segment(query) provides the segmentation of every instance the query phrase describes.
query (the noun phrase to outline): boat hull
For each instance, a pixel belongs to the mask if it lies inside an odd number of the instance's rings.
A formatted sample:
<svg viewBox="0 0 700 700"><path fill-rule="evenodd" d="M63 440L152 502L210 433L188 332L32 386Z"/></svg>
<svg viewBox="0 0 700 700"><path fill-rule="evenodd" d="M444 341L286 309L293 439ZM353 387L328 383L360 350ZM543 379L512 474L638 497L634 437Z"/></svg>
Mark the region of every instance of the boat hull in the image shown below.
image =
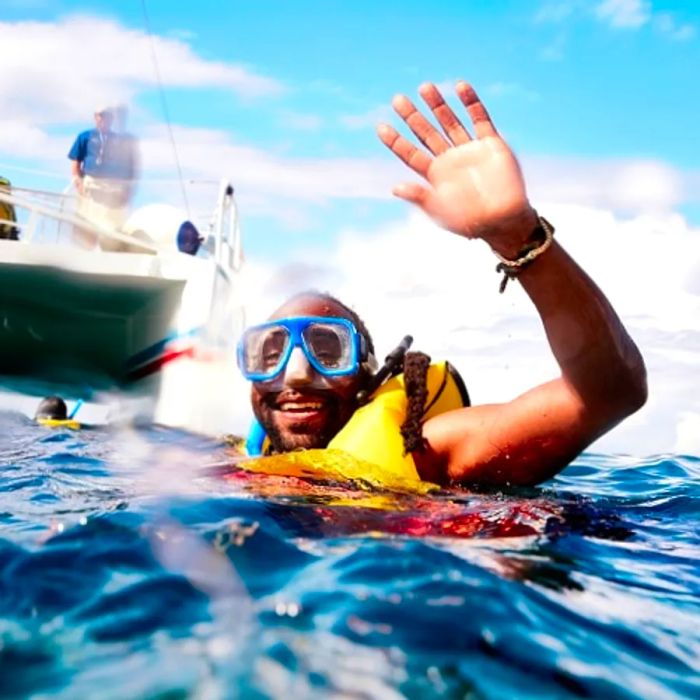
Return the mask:
<svg viewBox="0 0 700 700"><path fill-rule="evenodd" d="M197 255L180 250L178 239L185 214L167 205L144 207L133 214L136 229L108 230L71 215L66 205L54 206L0 190L0 201L10 202L21 214L19 240L0 240L0 387L16 393L35 396L58 394L67 399L85 399L94 404L106 405L119 422L134 417L205 432L218 431L230 422L235 366L235 342L244 321L238 282L242 255L232 186L222 182L211 230ZM77 245L72 234L87 227L100 239L114 239L116 246L85 248Z"/></svg>
<svg viewBox="0 0 700 700"><path fill-rule="evenodd" d="M128 360L138 352L167 336L178 308L184 285L183 281L124 275L104 275L71 271L43 265L32 266L13 263L0 263L0 365L3 374L9 377L27 376L59 384L88 385L93 391L126 387L128 382L126 369Z"/></svg>

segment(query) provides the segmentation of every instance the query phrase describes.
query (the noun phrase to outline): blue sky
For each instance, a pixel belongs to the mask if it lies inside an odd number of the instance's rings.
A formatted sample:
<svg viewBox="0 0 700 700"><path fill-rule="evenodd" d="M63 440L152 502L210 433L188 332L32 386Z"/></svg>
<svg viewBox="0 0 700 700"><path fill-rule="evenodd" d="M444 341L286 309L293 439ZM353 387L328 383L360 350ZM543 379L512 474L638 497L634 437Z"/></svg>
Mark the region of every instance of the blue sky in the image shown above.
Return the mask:
<svg viewBox="0 0 700 700"><path fill-rule="evenodd" d="M697 182L699 145L693 137L699 97L692 72L700 65L698 26L700 11L688 3L632 0L533 2L432 2L392 1L382 2L201 2L186 4L147 0L146 6L172 124L217 132L231 145L261 149L292 170L300 159L307 168L345 158L381 161L387 170L392 163L372 132L377 120L391 118L388 103L398 90L412 95L426 78L447 86L464 76L479 88L499 125L521 157L600 161L648 160L677 170L683 182L673 204L696 221L700 216ZM147 44L132 41L146 30L141 2L49 2L12 0L5 4L3 32L15 36L26 21L40 22L70 36L73 23L74 54L61 53L75 79L81 74L80 62L89 61L93 71L69 114L44 125L49 134L64 137L64 146L76 130L90 123L91 91L132 105L131 129L140 133L164 120L159 93L154 89L155 69ZM309 206L289 205L289 221L264 216L268 201L248 213L249 254L270 252L270 237L300 228L320 243L329 218L353 216L365 222L396 215L398 205L388 200L388 188L375 190L370 213L366 196L324 191L305 193ZM212 161L204 171L231 177L243 201L257 187L246 181L245 158L222 163ZM148 179L174 175L167 162L156 164L145 149L143 197L149 200ZM113 23L112 32L102 27L93 36L105 36L93 51L82 45L91 33L89 20ZM190 56L207 78L199 83L181 79ZM185 176L203 177L202 169L184 159ZM244 77L216 75L216 70L242 70ZM114 63L125 58L134 63L121 74ZM215 145L198 157L217 161ZM26 59L40 71L40 55ZM61 175L60 160L46 169ZM105 78L100 80L99 67L105 62ZM40 158L30 165L44 169Z"/></svg>
<svg viewBox="0 0 700 700"><path fill-rule="evenodd" d="M261 306L298 285L324 286L345 294L383 330L395 299L409 299L413 307L438 303L451 318L459 307L454 299L481 294L473 318L488 309L488 334L458 342L459 323L445 323L424 333L438 353L463 354L466 376L477 352L500 358L482 372L500 399L534 380L509 360L507 343L496 343L499 323L521 324L534 339L540 331L528 305L515 290L506 304L492 298L497 282L487 253L470 247L454 276L485 277L482 285L446 289L438 279L445 254L462 255L402 203L391 198L390 187L407 176L373 134L377 121L394 119L388 104L396 91L414 95L424 79L449 87L459 77L474 83L499 127L521 159L533 202L556 223L561 241L586 261L586 269L599 281L647 350L658 396L613 447L627 446L657 424L658 441L645 437L644 449L697 449L689 437L700 424L700 400L684 391L682 377L696 371L700 353L698 301L700 190L697 71L700 66L700 4L657 0L434 1L214 2L179 3L145 0L152 34L149 43L140 0L104 2L5 0L0 22L4 59L0 71L0 170L18 185L63 189L69 182L66 153L76 132L89 126L96 102L124 102L130 106L130 128L141 140L144 169L137 204L163 198L182 206L151 50L155 53L185 179L211 183L226 175L236 185L247 256ZM415 230L430 238L430 260L398 257ZM212 183L189 186L190 206L205 210L216 189ZM546 347L535 340L526 357L547 355ZM685 345L682 359L668 354L679 349L679 337ZM371 276L375 258L383 265ZM668 251L668 268L658 268ZM542 378L553 368L544 362Z"/></svg>

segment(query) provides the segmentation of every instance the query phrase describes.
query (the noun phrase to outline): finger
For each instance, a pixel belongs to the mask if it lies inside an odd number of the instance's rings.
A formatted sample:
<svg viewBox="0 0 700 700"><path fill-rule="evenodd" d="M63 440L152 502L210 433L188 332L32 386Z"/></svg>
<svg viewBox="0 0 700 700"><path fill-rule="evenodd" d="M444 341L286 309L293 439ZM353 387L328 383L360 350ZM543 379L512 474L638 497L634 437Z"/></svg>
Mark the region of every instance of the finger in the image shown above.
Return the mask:
<svg viewBox="0 0 700 700"><path fill-rule="evenodd" d="M441 94L435 85L431 83L424 83L419 89L419 93L433 113L444 131L453 144L458 145L469 142L471 138L468 132L451 108L445 102Z"/></svg>
<svg viewBox="0 0 700 700"><path fill-rule="evenodd" d="M433 190L416 183L402 183L393 189L394 195L419 207L426 214L435 221L440 221L440 217L438 212L436 199Z"/></svg>
<svg viewBox="0 0 700 700"><path fill-rule="evenodd" d="M474 127L474 132L477 138L483 138L489 136L497 136L498 132L493 124L487 111L472 86L464 81L459 81L456 86L456 91L458 96L466 108Z"/></svg>
<svg viewBox="0 0 700 700"><path fill-rule="evenodd" d="M419 112L411 101L405 95L396 95L392 101L392 105L397 113L399 114L419 140L426 146L431 153L438 155L448 150L450 146L445 139L431 123Z"/></svg>
<svg viewBox="0 0 700 700"><path fill-rule="evenodd" d="M409 167L421 176L426 177L432 160L430 156L416 147L406 139L399 134L394 128L386 124L380 124L377 129L377 133L381 141L401 160Z"/></svg>
<svg viewBox="0 0 700 700"><path fill-rule="evenodd" d="M417 205L425 209L428 201L430 192L427 188L415 183L403 183L393 188L393 195Z"/></svg>

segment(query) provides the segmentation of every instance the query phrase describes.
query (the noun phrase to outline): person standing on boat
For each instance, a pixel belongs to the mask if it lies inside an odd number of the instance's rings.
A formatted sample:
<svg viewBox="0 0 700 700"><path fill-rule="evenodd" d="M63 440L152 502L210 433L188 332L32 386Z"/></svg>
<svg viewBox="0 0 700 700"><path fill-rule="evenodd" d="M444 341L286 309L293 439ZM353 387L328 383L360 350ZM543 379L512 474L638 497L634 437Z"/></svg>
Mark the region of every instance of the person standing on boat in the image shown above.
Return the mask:
<svg viewBox="0 0 700 700"><path fill-rule="evenodd" d="M112 230L119 230L127 218L129 205L138 175L138 147L135 139L129 134L117 132L111 129L115 118L115 109L101 105L94 112L95 128L79 133L67 156L71 161L71 171L72 181L78 194L77 214L94 224ZM78 227L74 232L77 240L84 247L93 248L97 242L105 250L117 250L122 247L120 242L102 235L98 241L93 233Z"/></svg>
<svg viewBox="0 0 700 700"><path fill-rule="evenodd" d="M470 133L432 83L422 85L419 92L442 130L434 127L404 94L395 97L392 105L422 146L416 145L385 123L378 127L378 136L394 155L424 180L424 184L406 183L396 186L393 194L418 206L444 228L464 238L484 240L500 261L501 292L509 280L519 281L537 309L561 374L506 403L468 406L466 391L459 407L419 421L420 434L409 449L420 479L443 484L536 484L554 476L590 444L644 404L647 397L646 372L642 356L604 294L553 238L553 227L532 208L517 159L496 128L473 88L461 80L455 89L472 122ZM360 415L361 395L372 383L372 340L356 313L331 296L308 292L292 299L277 310L268 322L246 330L239 345L239 364L245 376L252 381L251 405L272 453L333 446L333 440ZM381 428L376 429L372 440L383 441Z"/></svg>

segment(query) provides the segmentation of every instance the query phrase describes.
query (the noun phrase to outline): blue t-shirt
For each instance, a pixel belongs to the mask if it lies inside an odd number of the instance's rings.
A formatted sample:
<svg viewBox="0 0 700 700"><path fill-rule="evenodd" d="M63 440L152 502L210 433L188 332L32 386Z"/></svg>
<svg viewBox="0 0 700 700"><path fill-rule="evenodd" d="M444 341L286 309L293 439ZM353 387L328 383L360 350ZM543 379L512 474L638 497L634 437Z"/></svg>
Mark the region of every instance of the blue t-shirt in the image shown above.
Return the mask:
<svg viewBox="0 0 700 700"><path fill-rule="evenodd" d="M100 178L131 179L135 178L135 143L132 136L125 134L120 134L110 131L103 133L96 129L91 129L79 134L68 154L68 159L80 162L82 174Z"/></svg>

